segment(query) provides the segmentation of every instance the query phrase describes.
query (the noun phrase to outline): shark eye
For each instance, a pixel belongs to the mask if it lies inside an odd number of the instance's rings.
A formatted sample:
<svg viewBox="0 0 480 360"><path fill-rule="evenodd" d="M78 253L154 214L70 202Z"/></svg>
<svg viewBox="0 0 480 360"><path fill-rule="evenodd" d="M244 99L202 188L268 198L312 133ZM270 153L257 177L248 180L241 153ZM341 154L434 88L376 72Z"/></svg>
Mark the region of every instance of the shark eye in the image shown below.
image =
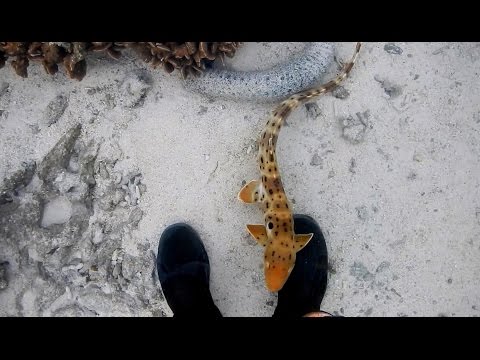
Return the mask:
<svg viewBox="0 0 480 360"><path fill-rule="evenodd" d="M268 228L271 229L273 229L273 223L271 222L268 223Z"/></svg>

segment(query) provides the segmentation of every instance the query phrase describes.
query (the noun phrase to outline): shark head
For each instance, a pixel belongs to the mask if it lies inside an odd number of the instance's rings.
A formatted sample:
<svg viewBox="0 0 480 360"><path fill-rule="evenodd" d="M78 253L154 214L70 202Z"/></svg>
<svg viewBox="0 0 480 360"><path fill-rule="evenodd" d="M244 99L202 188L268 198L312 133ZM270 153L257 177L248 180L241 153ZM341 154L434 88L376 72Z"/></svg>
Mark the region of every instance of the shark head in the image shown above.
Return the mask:
<svg viewBox="0 0 480 360"><path fill-rule="evenodd" d="M265 248L264 264L265 282L269 291L276 292L282 288L286 282L295 265L296 253L293 248L280 245L270 245ZM278 239L277 241L273 244L278 244Z"/></svg>
<svg viewBox="0 0 480 360"><path fill-rule="evenodd" d="M294 234L291 227L283 227L283 221L281 221L282 226L275 226L276 218L267 221L267 225L247 225L247 229L255 240L260 244L265 247L264 260L264 268L266 285L269 290L273 292L277 292L283 287L291 273L295 265L296 257L296 253L304 248L314 235L312 234Z"/></svg>

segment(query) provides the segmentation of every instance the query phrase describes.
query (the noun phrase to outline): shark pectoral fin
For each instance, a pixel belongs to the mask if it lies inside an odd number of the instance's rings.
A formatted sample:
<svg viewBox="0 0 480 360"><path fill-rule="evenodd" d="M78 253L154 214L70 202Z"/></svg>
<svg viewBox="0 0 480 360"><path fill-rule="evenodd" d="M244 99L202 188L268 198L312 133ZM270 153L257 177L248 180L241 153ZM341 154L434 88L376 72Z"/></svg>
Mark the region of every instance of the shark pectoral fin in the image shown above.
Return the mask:
<svg viewBox="0 0 480 360"><path fill-rule="evenodd" d="M253 203L258 201L260 197L260 189L262 185L260 180L252 180L241 189L238 195L238 199L246 203Z"/></svg>
<svg viewBox="0 0 480 360"><path fill-rule="evenodd" d="M311 234L296 234L295 237L295 244L296 248L300 248L297 251L297 252L304 248L312 238L313 237L313 233L309 233Z"/></svg>
<svg viewBox="0 0 480 360"><path fill-rule="evenodd" d="M260 245L265 246L267 245L268 239L266 229L264 225L254 225L250 224L246 226L249 232L252 236Z"/></svg>

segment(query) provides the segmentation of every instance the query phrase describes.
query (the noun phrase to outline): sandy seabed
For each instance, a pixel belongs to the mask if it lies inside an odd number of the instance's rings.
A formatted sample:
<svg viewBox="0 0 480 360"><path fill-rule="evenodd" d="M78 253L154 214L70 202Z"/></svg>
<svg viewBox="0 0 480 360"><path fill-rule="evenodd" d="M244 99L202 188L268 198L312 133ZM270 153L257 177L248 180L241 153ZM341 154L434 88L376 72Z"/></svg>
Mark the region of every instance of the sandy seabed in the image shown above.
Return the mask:
<svg viewBox="0 0 480 360"><path fill-rule="evenodd" d="M166 225L185 220L199 231L209 254L211 266L211 292L224 316L271 316L277 299L264 288L262 249L247 234L245 224L262 222L260 209L240 203L235 196L244 182L257 178L256 141L274 103L224 100L186 91L179 75L169 75L127 56L118 61L98 57L89 60L87 76L80 82L69 80L63 73L48 77L40 66L30 66L28 79L18 77L8 65L0 71L0 180L4 194L0 199L0 316L172 316L163 297L155 268L158 239ZM477 316L480 309L480 76L480 43L365 43L358 61L343 88L295 111L282 130L278 145L279 166L285 187L297 213L308 213L318 220L326 237L330 259L329 286L321 308L329 312L347 316ZM257 70L271 66L301 48L297 43L246 43L228 65L239 70ZM338 43L337 58L346 61L352 54L354 43ZM335 73L334 65L325 78Z"/></svg>

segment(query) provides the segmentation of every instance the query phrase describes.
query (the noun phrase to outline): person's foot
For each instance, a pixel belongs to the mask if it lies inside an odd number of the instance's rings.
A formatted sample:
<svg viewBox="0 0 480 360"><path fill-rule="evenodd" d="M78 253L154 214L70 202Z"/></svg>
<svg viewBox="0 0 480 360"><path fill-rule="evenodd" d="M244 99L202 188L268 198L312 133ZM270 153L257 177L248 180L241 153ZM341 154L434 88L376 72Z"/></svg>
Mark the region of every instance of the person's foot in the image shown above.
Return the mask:
<svg viewBox="0 0 480 360"><path fill-rule="evenodd" d="M294 230L296 234L303 234L314 233L313 237L304 249L303 249L296 254L296 262L293 270L284 286L278 293L278 304L272 317L301 317L307 314L320 311L320 306L324 296L327 287L328 265L328 255L326 243L320 227L314 219L307 215L294 215Z"/></svg>
<svg viewBox="0 0 480 360"><path fill-rule="evenodd" d="M158 275L166 301L174 313L174 317L210 316L215 317L221 317L220 312L214 303L209 288L210 266L208 256L200 238L192 227L183 223L177 223L167 227L160 238L157 259L157 269Z"/></svg>

